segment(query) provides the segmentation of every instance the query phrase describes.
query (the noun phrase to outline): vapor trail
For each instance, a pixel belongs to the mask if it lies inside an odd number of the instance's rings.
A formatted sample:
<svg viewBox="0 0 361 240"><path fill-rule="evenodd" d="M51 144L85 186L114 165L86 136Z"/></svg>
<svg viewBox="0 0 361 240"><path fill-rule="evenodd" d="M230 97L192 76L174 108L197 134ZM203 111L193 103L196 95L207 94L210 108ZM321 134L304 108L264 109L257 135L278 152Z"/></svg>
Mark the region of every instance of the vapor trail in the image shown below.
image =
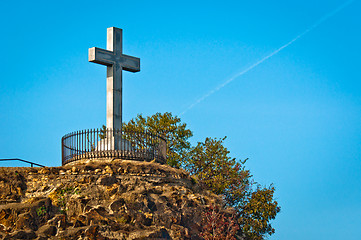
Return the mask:
<svg viewBox="0 0 361 240"><path fill-rule="evenodd" d="M198 104L207 98L227 85L233 81L237 78L243 75L259 65L265 61L278 53L282 50L290 45L317 27L325 21L336 14L343 9L355 1L353 0L349 0L334 10L327 14L321 18L308 28L300 34L284 45L279 48L268 55L264 57L245 69L235 75L218 86L197 100L186 108L183 112L178 115L181 116Z"/></svg>

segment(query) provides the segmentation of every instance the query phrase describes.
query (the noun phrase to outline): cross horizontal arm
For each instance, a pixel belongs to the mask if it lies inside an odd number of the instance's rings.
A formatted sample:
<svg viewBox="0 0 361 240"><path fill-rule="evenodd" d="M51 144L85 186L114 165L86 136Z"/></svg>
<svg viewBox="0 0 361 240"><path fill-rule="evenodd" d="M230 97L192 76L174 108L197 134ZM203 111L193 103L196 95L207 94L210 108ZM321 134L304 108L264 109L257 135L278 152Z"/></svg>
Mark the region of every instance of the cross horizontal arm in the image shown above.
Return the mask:
<svg viewBox="0 0 361 240"><path fill-rule="evenodd" d="M106 50L94 47L93 48L89 48L89 62L92 62L108 66L113 65L115 62L115 57L113 53L113 52Z"/></svg>
<svg viewBox="0 0 361 240"><path fill-rule="evenodd" d="M140 60L139 58L126 55L122 54L122 61L121 65L124 70L132 72L139 72L140 70Z"/></svg>

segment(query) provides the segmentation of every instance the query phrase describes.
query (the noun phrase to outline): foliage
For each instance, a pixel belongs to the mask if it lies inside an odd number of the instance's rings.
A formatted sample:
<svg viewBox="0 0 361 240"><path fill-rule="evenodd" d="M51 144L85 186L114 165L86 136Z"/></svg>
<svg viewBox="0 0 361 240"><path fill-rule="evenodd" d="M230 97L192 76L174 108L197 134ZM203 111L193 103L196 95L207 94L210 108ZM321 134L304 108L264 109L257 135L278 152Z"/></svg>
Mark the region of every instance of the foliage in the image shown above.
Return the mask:
<svg viewBox="0 0 361 240"><path fill-rule="evenodd" d="M57 189L55 193L56 197L57 206L59 206L61 210L61 212L65 214L67 210L66 204L67 202L67 196L75 194L80 194L80 192L79 188L75 188L71 186L70 187L66 187Z"/></svg>
<svg viewBox="0 0 361 240"><path fill-rule="evenodd" d="M46 212L46 207L44 206L42 206L36 209L37 216L38 215L40 217L44 216L45 215L47 211Z"/></svg>
<svg viewBox="0 0 361 240"><path fill-rule="evenodd" d="M100 129L99 138L101 139L105 139L106 137L106 133L107 129L105 125L102 125L102 128Z"/></svg>
<svg viewBox="0 0 361 240"><path fill-rule="evenodd" d="M250 182L250 172L244 169L243 165L247 159L238 163L236 159L228 156L229 152L223 145L223 141L227 138L218 139L206 138L205 142L198 142L197 146L193 147L190 151L187 157L187 162L184 167L193 175L205 184L215 193L224 195L227 203L231 206L242 206L249 192Z"/></svg>
<svg viewBox="0 0 361 240"><path fill-rule="evenodd" d="M122 124L125 131L136 131L142 132L147 131L153 134L157 134L163 136L167 139L167 163L171 166L176 167L180 167L183 162L183 156L187 153L191 146L188 140L193 134L187 127L185 123L181 123L181 119L175 116L168 112L163 114L157 113L149 117L143 117L140 113L136 118L131 120L127 123Z"/></svg>
<svg viewBox="0 0 361 240"><path fill-rule="evenodd" d="M203 214L202 231L200 235L202 237L206 240L216 240L220 239L231 240L236 240L235 236L239 228L238 223L237 225L237 220L234 215L226 217L224 213L220 212L216 206L211 205L208 210L208 211Z"/></svg>
<svg viewBox="0 0 361 240"><path fill-rule="evenodd" d="M268 234L269 235L273 234L276 231L272 227L269 221L275 218L276 214L280 211L277 201L273 201L273 196L275 189L273 186L266 188L262 188L258 187L256 191L252 192L252 194L245 205L243 207L241 211L240 219L239 219L243 226L243 232L251 239L258 240L262 240L264 235Z"/></svg>
<svg viewBox="0 0 361 240"><path fill-rule="evenodd" d="M167 161L169 165L176 167L181 167L187 170L191 173L193 179L207 186L210 190L216 194L223 194L226 205L234 208L237 217L238 231L237 235L241 235L249 239L261 240L275 232L270 223L271 220L275 218L280 209L277 202L272 198L275 190L273 186L262 188L259 186L254 189L252 177L249 171L245 169L244 165L247 160L240 161L230 157L229 152L224 145L224 141L226 137L220 139L214 138L206 138L204 142L198 142L196 146L191 146L188 140L193 134L180 119L170 113L158 113L149 117L138 116L123 125L126 130L133 131L148 131L154 134L159 134L167 137ZM209 213L205 213L206 222L201 235L206 239L231 239L231 235L235 236L233 222L212 208Z"/></svg>

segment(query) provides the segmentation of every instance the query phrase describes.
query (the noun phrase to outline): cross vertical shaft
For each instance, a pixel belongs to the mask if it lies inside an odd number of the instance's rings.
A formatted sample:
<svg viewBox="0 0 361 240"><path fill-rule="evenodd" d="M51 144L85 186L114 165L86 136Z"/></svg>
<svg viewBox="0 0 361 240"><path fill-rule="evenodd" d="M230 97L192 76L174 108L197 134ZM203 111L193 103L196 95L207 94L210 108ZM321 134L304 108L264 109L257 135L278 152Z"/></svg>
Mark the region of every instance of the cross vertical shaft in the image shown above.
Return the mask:
<svg viewBox="0 0 361 240"><path fill-rule="evenodd" d="M122 129L122 70L126 70L132 72L136 72L140 71L140 59L135 57L129 56L122 53L122 29L112 27L107 29L107 50L96 48L89 48L89 61L107 66L107 97L106 118L107 116L106 124L108 129L112 129L115 131L119 131L121 136ZM113 146L117 151L118 142L114 135L115 142Z"/></svg>
<svg viewBox="0 0 361 240"><path fill-rule="evenodd" d="M106 122L107 128L117 130L119 129L122 133L122 70L119 61L115 61L115 63L110 66L107 66L107 90L106 117ZM107 50L112 52L116 55L122 54L122 29L113 28L107 28Z"/></svg>

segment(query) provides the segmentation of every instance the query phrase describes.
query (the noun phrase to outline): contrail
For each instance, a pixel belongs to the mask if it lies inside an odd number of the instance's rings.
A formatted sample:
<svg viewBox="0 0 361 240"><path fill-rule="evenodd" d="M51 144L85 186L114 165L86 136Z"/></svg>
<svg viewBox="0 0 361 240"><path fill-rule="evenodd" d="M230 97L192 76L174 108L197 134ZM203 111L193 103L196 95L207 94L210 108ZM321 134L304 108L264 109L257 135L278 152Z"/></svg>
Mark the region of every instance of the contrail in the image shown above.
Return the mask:
<svg viewBox="0 0 361 240"><path fill-rule="evenodd" d="M243 75L259 65L265 61L278 53L282 50L290 45L317 27L325 21L336 14L343 9L355 1L353 0L349 0L334 10L327 14L321 18L308 28L300 34L279 48L268 55L264 57L245 69L235 75L218 86L197 100L186 108L183 112L178 115L181 116L198 104L207 98L227 85L233 81L237 78Z"/></svg>

